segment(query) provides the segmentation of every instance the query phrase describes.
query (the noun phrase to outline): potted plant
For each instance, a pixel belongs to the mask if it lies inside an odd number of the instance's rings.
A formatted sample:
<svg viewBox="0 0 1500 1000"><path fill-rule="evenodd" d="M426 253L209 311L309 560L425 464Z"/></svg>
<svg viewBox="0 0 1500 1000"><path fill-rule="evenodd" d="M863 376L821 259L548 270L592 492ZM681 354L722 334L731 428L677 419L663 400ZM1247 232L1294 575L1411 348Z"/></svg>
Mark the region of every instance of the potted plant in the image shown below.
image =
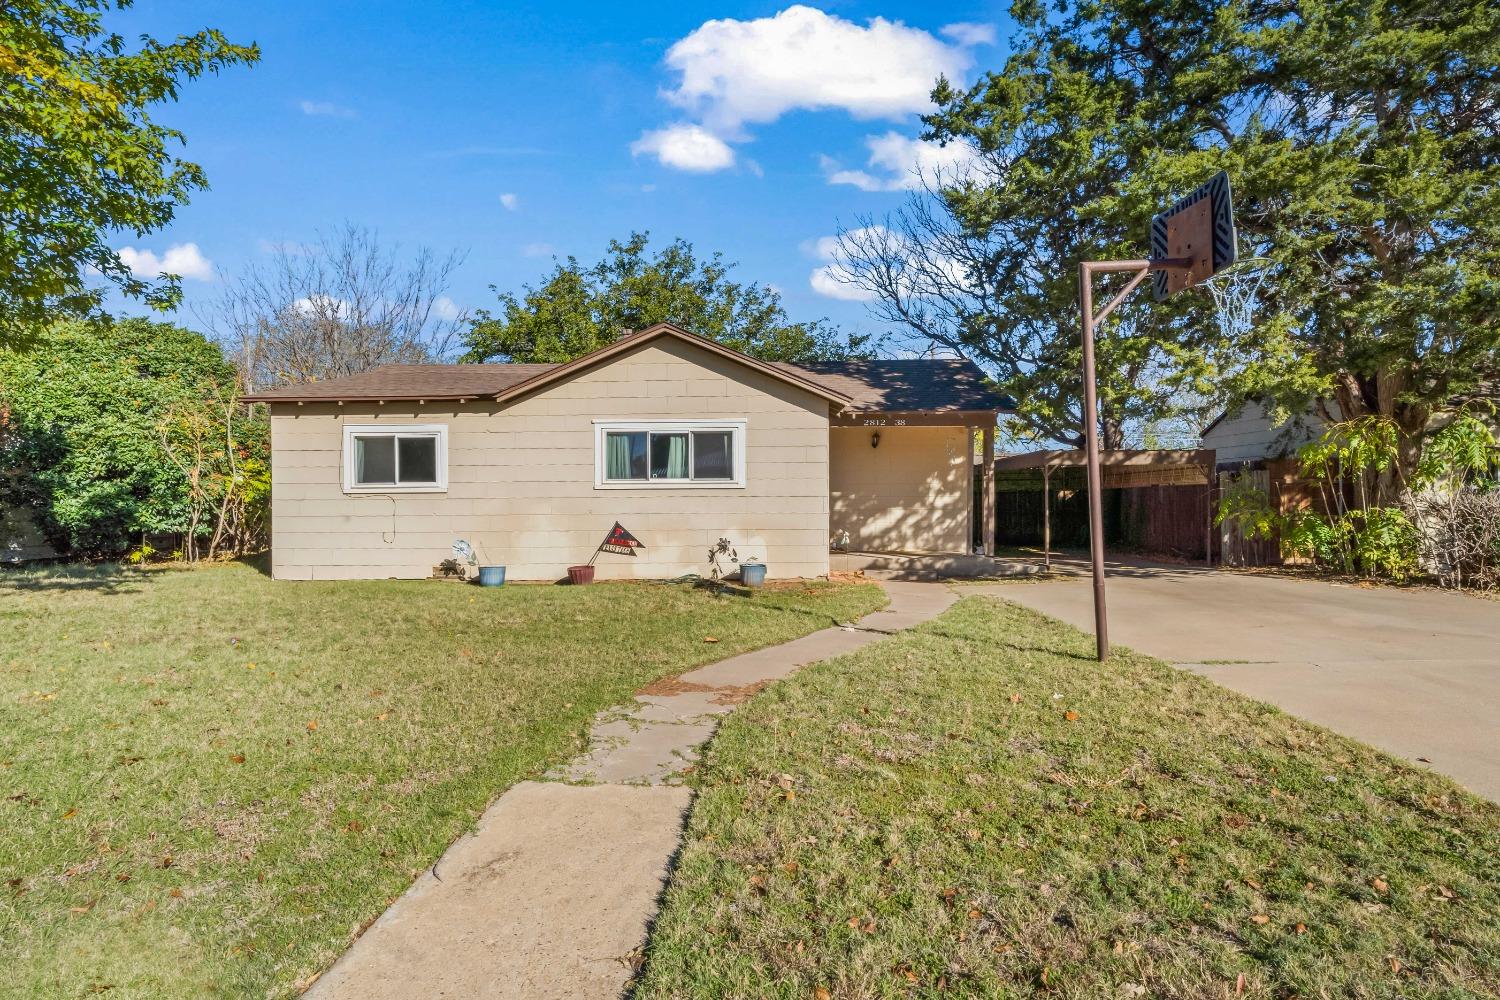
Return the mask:
<svg viewBox="0 0 1500 1000"><path fill-rule="evenodd" d="M577 585L585 585L593 582L595 573L595 566L591 563L569 566L567 570L570 584Z"/></svg>
<svg viewBox="0 0 1500 1000"><path fill-rule="evenodd" d="M461 559L476 572L476 582L481 586L490 587L504 585L506 577L506 566L502 564L482 564L473 546L465 540L454 541L453 548L455 559Z"/></svg>
<svg viewBox="0 0 1500 1000"><path fill-rule="evenodd" d="M741 582L748 587L760 587L764 582L766 578L767 567L757 557L751 556L740 561L740 572Z"/></svg>

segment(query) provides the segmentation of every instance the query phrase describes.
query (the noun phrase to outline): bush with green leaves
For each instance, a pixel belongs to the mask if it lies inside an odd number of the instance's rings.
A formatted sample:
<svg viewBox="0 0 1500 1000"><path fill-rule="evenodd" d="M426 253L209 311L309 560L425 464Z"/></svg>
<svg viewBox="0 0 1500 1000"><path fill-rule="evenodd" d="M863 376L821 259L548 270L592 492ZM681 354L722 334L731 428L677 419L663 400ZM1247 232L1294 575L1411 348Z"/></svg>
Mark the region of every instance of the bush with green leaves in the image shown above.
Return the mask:
<svg viewBox="0 0 1500 1000"><path fill-rule="evenodd" d="M1497 458L1496 438L1490 428L1472 412L1461 411L1429 438L1422 462L1409 480L1399 474L1400 429L1388 417L1368 416L1331 425L1321 436L1298 451L1299 477L1318 486L1317 504L1285 511L1273 509L1267 495L1248 487L1229 489L1221 499L1217 521L1235 523L1246 538L1279 538L1283 553L1332 571L1403 581L1424 569L1445 581L1490 584L1500 572L1500 506L1473 500L1494 489L1493 471Z"/></svg>
<svg viewBox="0 0 1500 1000"><path fill-rule="evenodd" d="M237 374L217 347L195 331L139 318L108 322L64 322L42 331L25 351L0 352L0 459L8 473L0 479L0 505L27 510L50 543L61 552L83 557L114 557L151 540L171 536L186 557L252 549L260 542L269 487L268 435L265 422L244 416L236 399Z"/></svg>

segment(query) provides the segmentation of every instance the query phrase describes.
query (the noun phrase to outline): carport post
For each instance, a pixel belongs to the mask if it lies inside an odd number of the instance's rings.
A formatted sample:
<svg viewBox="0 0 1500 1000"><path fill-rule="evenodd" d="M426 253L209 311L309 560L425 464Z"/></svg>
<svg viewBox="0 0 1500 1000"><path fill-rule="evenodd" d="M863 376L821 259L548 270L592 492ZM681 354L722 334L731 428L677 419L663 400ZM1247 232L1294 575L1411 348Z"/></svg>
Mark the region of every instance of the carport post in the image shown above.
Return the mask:
<svg viewBox="0 0 1500 1000"><path fill-rule="evenodd" d="M983 543L982 551L985 556L991 557L995 554L996 528L995 458L994 451L995 425L991 422L983 427L981 438L982 442L982 521Z"/></svg>
<svg viewBox="0 0 1500 1000"><path fill-rule="evenodd" d="M1050 532L1050 464L1043 464L1043 527L1044 567L1049 570L1051 565Z"/></svg>

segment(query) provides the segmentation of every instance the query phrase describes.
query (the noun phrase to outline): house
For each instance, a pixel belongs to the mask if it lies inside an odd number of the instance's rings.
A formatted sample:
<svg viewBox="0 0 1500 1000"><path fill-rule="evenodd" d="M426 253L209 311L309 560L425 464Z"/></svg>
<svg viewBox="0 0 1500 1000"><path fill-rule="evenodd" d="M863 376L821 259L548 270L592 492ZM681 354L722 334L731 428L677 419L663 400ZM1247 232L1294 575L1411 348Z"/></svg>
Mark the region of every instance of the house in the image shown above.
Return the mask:
<svg viewBox="0 0 1500 1000"><path fill-rule="evenodd" d="M279 387L245 397L269 406L272 444L272 573L278 579L429 577L460 537L472 543L486 563L504 563L512 580L556 580L591 557L617 521L642 543L631 555L601 553L596 564L599 578L669 578L706 571L706 550L724 536L741 555L761 558L773 577L815 577L828 573L830 538L848 532L853 550L967 554L976 516L970 457L976 427L989 439L1005 406L973 363L949 358L795 364L763 362L666 323L629 335L567 364L397 365L331 381Z"/></svg>
<svg viewBox="0 0 1500 1000"><path fill-rule="evenodd" d="M1216 451L1218 468L1224 472L1248 467L1263 468L1266 462L1294 457L1300 447L1319 438L1329 424L1317 406L1309 407L1305 413L1279 423L1262 400L1251 399L1237 408L1223 412L1202 431L1198 448ZM1329 399L1326 406L1336 421L1339 410L1337 403Z"/></svg>

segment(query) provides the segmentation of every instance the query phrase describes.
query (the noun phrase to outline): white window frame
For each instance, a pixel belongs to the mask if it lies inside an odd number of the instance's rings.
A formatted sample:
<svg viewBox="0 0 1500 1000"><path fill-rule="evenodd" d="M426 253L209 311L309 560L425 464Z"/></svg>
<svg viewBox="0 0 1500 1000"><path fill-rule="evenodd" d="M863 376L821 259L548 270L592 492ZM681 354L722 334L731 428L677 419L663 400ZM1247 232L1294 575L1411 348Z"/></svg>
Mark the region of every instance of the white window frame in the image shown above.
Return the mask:
<svg viewBox="0 0 1500 1000"><path fill-rule="evenodd" d="M720 419L594 420L595 438L595 488L602 490L675 489L743 489L746 485L746 436L747 420L743 418ZM606 434L610 432L688 432L695 431L720 432L728 430L732 435L732 479L722 480L665 479L627 480L610 480L606 478ZM692 438L689 434L689 473L692 469Z"/></svg>
<svg viewBox="0 0 1500 1000"><path fill-rule="evenodd" d="M448 490L448 426L444 424L344 424L343 429L343 491L347 494L376 493L442 493ZM435 483L378 485L356 484L354 439L358 436L435 437L437 442L436 467L437 479Z"/></svg>

